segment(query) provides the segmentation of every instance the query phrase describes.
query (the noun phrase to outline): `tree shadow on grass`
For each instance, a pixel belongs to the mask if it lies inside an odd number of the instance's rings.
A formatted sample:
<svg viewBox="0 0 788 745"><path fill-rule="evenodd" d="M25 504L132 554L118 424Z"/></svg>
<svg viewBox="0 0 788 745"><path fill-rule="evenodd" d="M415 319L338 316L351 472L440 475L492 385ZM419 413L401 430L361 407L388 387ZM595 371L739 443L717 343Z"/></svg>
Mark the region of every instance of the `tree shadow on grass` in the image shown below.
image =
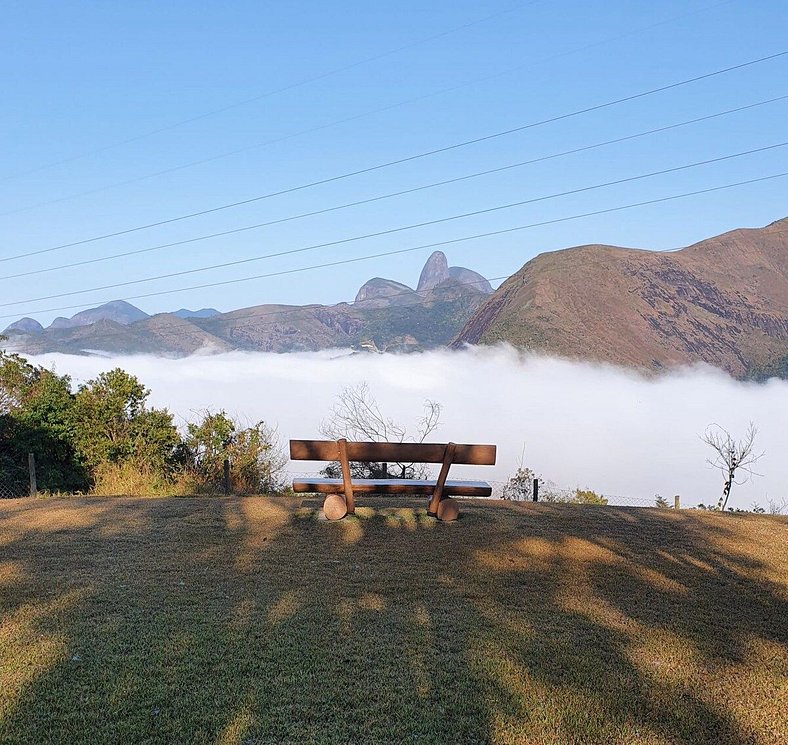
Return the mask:
<svg viewBox="0 0 788 745"><path fill-rule="evenodd" d="M361 517L327 525L286 499L58 500L31 503L0 512L0 663L0 742L152 742L251 743L309 742L694 743L777 743L788 719L778 697L788 669L786 581L786 520L573 506L468 504L458 524L436 524L414 507L390 508L372 499Z"/></svg>
<svg viewBox="0 0 788 745"><path fill-rule="evenodd" d="M641 742L739 743L784 741L788 719L784 704L788 637L785 571L788 561L784 547L765 542L786 537L786 521L767 523L753 517L704 516L649 510L603 510L545 506L525 512L524 536L477 555L484 569L497 577L496 602L488 607L490 626L508 624L513 634L486 634L487 650L480 663L492 682L501 684L494 723L512 742ZM522 617L534 621L529 634L517 633ZM497 644L504 663L496 662L492 654ZM771 573L764 557L774 552Z"/></svg>

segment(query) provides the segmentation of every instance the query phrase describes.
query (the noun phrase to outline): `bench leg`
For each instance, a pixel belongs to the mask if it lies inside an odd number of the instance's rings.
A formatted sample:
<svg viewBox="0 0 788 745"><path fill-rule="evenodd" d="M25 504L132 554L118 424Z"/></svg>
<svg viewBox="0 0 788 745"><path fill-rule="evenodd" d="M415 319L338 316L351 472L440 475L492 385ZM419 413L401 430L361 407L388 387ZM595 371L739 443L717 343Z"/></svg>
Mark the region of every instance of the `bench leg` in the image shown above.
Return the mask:
<svg viewBox="0 0 788 745"><path fill-rule="evenodd" d="M344 494L344 500L346 513L354 514L355 510L355 505L350 468L347 452L347 442L344 438L337 441L339 457L342 471Z"/></svg>
<svg viewBox="0 0 788 745"><path fill-rule="evenodd" d="M329 494L324 501L323 510L325 517L329 520L337 520L342 519L346 515L348 511L345 497L341 494Z"/></svg>
<svg viewBox="0 0 788 745"><path fill-rule="evenodd" d="M428 514L442 519L456 519L458 511L455 502L454 517L447 517L452 509L440 507L446 499L443 494L445 484L449 470L452 464L456 448L456 444L451 442L447 444L441 469L428 508ZM447 518L441 517L442 513L446 514Z"/></svg>

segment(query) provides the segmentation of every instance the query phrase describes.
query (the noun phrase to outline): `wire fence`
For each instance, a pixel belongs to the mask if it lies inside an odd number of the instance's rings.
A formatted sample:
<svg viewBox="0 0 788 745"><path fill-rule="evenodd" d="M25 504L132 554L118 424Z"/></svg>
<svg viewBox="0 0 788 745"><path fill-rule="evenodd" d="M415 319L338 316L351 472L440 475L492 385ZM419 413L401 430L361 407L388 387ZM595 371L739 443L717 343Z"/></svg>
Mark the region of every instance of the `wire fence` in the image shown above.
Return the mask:
<svg viewBox="0 0 788 745"><path fill-rule="evenodd" d="M539 480L538 499L543 502L578 504L591 504L613 506L644 507L674 507L676 498L669 500L663 500L657 496L650 498L610 494L577 487L569 488L548 480Z"/></svg>
<svg viewBox="0 0 788 745"><path fill-rule="evenodd" d="M580 504L590 504L627 507L679 508L679 498L675 497L670 500L665 500L659 497L647 498L607 494L578 488L568 488L551 481L517 476L507 481L488 481L493 490L490 499L503 499L513 501L535 501L551 503ZM30 469L34 468L33 461L22 464L6 458L0 458L0 499L9 499L25 497L31 495L31 482L35 484L35 476ZM319 471L292 471L288 470L281 473L285 486L290 485L296 479L320 477L324 474ZM214 485L213 493L229 493L228 483L222 482Z"/></svg>
<svg viewBox="0 0 788 745"><path fill-rule="evenodd" d="M20 464L8 459L3 458L0 462L0 499L11 499L29 496L30 492L30 476L28 464Z"/></svg>
<svg viewBox="0 0 788 745"><path fill-rule="evenodd" d="M604 505L622 507L664 508L679 509L678 496L663 500L656 495L650 498L616 495L562 486L547 480L528 478L514 481L486 480L492 488L492 495L487 499L503 499L513 501L534 501L534 482L538 480L536 501L551 503ZM324 476L320 471L285 471L284 476L285 484L291 484L294 479L305 479Z"/></svg>

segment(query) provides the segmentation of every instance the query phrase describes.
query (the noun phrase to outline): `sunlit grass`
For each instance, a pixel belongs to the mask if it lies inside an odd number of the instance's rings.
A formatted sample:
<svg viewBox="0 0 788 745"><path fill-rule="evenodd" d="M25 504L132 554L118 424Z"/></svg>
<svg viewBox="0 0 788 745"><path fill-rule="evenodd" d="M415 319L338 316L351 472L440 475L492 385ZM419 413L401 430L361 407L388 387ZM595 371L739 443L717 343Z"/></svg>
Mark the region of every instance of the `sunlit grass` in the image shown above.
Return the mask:
<svg viewBox="0 0 788 745"><path fill-rule="evenodd" d="M259 498L142 500L85 498L0 503L0 743L476 743L782 743L788 727L788 519L769 517L593 507L464 503L460 521L445 525L428 516L423 502L364 499L354 517L333 523L320 519L320 501Z"/></svg>

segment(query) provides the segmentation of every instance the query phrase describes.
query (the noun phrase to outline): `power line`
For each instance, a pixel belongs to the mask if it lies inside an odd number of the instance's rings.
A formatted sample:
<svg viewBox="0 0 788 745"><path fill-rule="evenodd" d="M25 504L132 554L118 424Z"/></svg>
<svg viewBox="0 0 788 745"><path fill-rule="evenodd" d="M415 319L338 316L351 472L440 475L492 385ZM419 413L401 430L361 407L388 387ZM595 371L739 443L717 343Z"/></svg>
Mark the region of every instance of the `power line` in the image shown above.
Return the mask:
<svg viewBox="0 0 788 745"><path fill-rule="evenodd" d="M199 289L203 289L301 273L314 270L344 265L423 250L432 249L459 243L517 232L527 229L566 222L686 198L781 178L788 176L788 171L765 176L639 202L523 225L406 248L341 260L337 260L315 265L263 274L152 292L121 298L127 301L174 294ZM55 312L80 308L94 307L94 302L42 309L20 314L26 316L39 313ZM21 313L0 316L0 318L15 318ZM101 304L111 301L105 300Z"/></svg>
<svg viewBox="0 0 788 745"><path fill-rule="evenodd" d="M2 262L43 254L107 239L206 215L244 205L361 175L465 147L600 110L728 73L782 57L788 54L786 50L708 73L567 113L442 147L357 170L277 191L155 222L52 247L1 258Z"/></svg>
<svg viewBox="0 0 788 745"><path fill-rule="evenodd" d="M316 126L205 158L192 161L144 175L89 190L0 213L2 217L23 212L120 187L212 162L266 146L283 142L300 136L317 132L428 99L440 95L452 92L518 71L532 67L539 63L547 62L610 43L672 22L693 15L705 12L730 3L735 0L724 0L709 6L683 13L655 23L644 26L560 53L548 56L537 61L511 68L415 97Z"/></svg>
<svg viewBox="0 0 788 745"><path fill-rule="evenodd" d="M21 173L13 174L0 178L1 183L69 163L156 135L192 123L247 105L350 70L412 48L459 32L501 16L517 11L527 6L535 4L540 0L532 0L488 15L484 17L414 41L404 45L310 77L265 92L158 128L105 146L57 161L42 165Z"/></svg>
<svg viewBox="0 0 788 745"><path fill-rule="evenodd" d="M542 196L413 224L298 248L216 264L199 268L184 270L80 290L76 290L17 301L0 303L0 307L6 307L28 302L35 302L139 284L252 263L271 258L276 258L359 241L470 217L580 193L676 172L749 155L774 150L788 145L784 142L687 164L594 185ZM260 226L247 226L220 233L197 237L179 242L173 245L195 242L248 230Z"/></svg>
<svg viewBox="0 0 788 745"><path fill-rule="evenodd" d="M468 180L591 150L682 127L775 102L788 99L788 95L774 98L677 123L572 149L506 165L499 167L390 193L309 212L289 216L265 222L189 239L162 244L39 269L26 271L0 277L0 281L54 272L60 270L99 263L174 247L217 237L222 237L238 233L302 219L384 200L442 186Z"/></svg>

